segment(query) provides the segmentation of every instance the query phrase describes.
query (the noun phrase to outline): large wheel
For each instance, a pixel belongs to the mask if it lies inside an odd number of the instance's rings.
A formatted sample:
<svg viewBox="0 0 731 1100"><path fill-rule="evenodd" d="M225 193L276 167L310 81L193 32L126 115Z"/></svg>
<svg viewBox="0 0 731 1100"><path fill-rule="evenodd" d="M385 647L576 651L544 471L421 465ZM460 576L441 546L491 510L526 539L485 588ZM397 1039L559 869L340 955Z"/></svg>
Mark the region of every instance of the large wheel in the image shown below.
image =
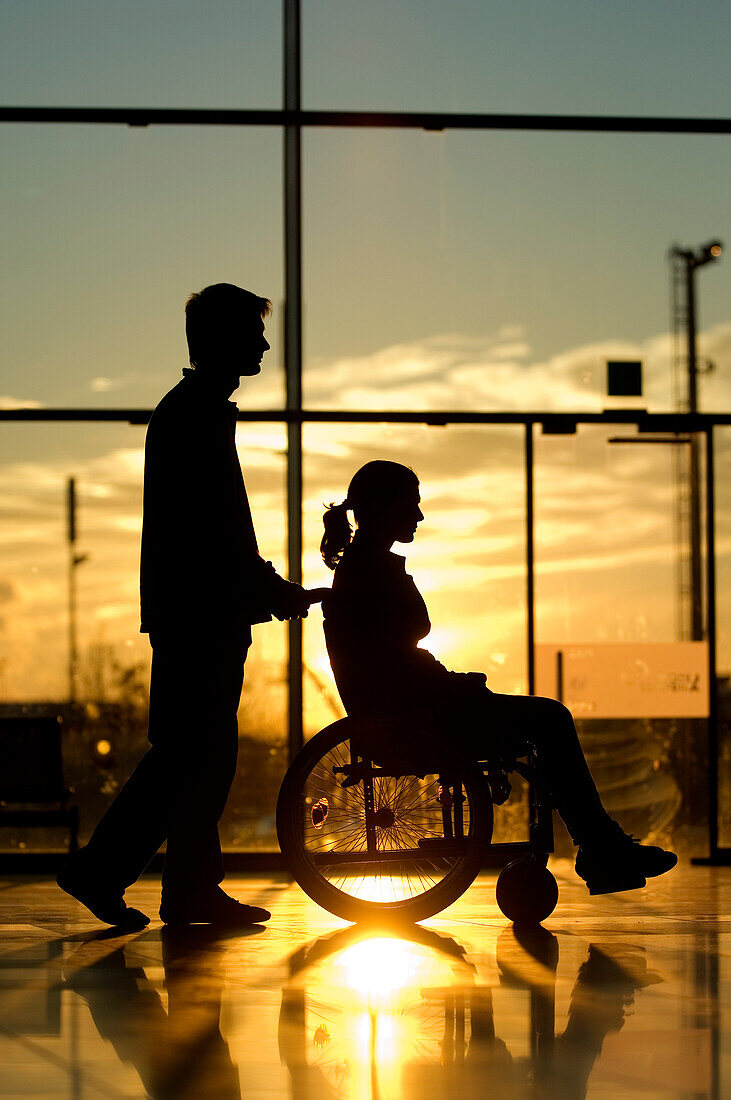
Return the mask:
<svg viewBox="0 0 731 1100"><path fill-rule="evenodd" d="M277 808L277 828L280 845L294 879L313 900L337 916L356 922L390 917L413 921L431 916L454 902L473 882L492 836L492 805L484 776L476 764L465 764L450 774L450 787L441 787L439 774L397 774L375 767L345 786L351 761L349 719L342 719L318 733L298 753L284 777Z"/></svg>

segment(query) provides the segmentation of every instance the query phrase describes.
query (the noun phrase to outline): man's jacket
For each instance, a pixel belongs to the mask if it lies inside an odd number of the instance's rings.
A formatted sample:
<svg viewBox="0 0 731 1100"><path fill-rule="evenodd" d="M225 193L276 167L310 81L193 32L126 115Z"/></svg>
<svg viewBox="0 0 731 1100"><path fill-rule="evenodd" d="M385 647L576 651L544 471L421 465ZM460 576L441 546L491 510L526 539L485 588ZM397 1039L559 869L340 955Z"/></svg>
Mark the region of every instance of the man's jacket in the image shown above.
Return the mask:
<svg viewBox="0 0 731 1100"><path fill-rule="evenodd" d="M285 583L259 554L251 514L235 443L236 405L211 392L205 380L192 370L185 370L183 379L159 402L150 420L145 443L144 499L141 556L141 631L156 634L221 637L246 643L251 640L250 624L269 620L277 588Z"/></svg>

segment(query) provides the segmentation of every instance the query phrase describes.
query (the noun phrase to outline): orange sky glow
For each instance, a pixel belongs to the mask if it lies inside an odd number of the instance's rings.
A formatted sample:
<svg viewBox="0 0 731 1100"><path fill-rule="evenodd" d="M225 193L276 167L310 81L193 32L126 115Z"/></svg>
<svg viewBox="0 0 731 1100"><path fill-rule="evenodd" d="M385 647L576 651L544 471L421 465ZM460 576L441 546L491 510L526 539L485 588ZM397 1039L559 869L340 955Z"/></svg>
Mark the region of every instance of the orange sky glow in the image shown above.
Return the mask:
<svg viewBox="0 0 731 1100"><path fill-rule="evenodd" d="M9 453L0 467L0 503L8 519L0 536L3 567L0 579L0 697L5 700L63 699L67 688L67 555L64 506L66 478L77 478L79 505L79 551L90 556L77 570L83 695L114 694L110 664L148 663L148 643L138 632L138 566L144 429L123 426L7 425L11 447L25 456L14 461ZM389 457L412 466L420 477L425 519L412 546L399 547L430 608L433 630L424 644L451 668L485 670L495 691L526 691L525 516L522 428L509 426L432 428L379 425L307 425L305 430L304 577L310 588L329 583L331 576L318 555L323 504L342 499L354 469L372 457ZM606 441L617 429L584 426L576 436L535 437L537 641L542 642L660 642L677 636L675 485L670 448L614 446ZM239 425L238 441L262 553L283 570L285 559L285 433L281 425ZM307 726L311 731L330 719L338 706L323 645L319 609L313 609L305 630ZM282 681L286 642L285 628L276 623L257 628L247 680L250 692ZM725 520L731 435L719 431L719 596L725 608L731 560L731 532ZM565 353L563 373L553 368L554 385L576 409L584 385L581 364L598 354L595 348ZM730 356L731 325L703 336L717 358ZM721 661L730 657L725 620L721 622ZM402 402L405 406L413 359L405 363ZM393 378L399 360L383 352ZM522 375L513 367L514 388ZM486 369L486 388L495 383Z"/></svg>

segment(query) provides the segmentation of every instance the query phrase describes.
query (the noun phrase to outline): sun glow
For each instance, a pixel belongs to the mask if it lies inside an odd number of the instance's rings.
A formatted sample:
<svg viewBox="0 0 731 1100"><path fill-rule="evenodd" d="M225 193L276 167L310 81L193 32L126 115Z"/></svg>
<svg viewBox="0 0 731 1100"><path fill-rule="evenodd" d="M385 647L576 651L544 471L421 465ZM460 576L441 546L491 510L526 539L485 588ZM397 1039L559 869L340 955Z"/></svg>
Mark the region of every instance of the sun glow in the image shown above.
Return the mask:
<svg viewBox="0 0 731 1100"><path fill-rule="evenodd" d="M432 628L428 636L419 643L422 648L426 649L449 667L455 667L455 654L459 652L460 644L462 640L460 628L456 626L438 626Z"/></svg>
<svg viewBox="0 0 731 1100"><path fill-rule="evenodd" d="M338 960L338 968L342 971L343 984L353 991L371 1008L391 1005L396 994L417 983L421 961L412 944L400 940L382 937L365 940L345 950Z"/></svg>
<svg viewBox="0 0 731 1100"><path fill-rule="evenodd" d="M396 875L383 875L378 874L363 876L362 881L356 884L348 891L361 900L384 903L394 902L410 896L412 892L408 876Z"/></svg>
<svg viewBox="0 0 731 1100"><path fill-rule="evenodd" d="M444 1063L445 1026L454 1001L449 992L473 986L473 973L460 954L453 953L453 941L420 929L415 940L404 940L384 932L353 940L354 929L344 933L347 945L297 976L297 987L282 1003L293 1011L284 1013L280 1034L284 1052L295 1058L299 1070L303 1054L307 1064L317 1074L315 1091L320 1095L324 1079L332 1094L352 1100L401 1100L405 1096L413 1096L415 1079L424 1084Z"/></svg>

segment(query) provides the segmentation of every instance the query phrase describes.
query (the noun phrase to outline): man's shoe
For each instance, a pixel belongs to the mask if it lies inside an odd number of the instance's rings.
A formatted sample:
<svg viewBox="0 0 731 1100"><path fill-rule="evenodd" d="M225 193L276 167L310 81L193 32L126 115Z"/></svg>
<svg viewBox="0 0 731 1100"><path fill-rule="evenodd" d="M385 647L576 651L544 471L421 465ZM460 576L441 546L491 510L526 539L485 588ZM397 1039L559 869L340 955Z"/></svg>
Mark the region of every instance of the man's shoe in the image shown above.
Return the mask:
<svg viewBox="0 0 731 1100"><path fill-rule="evenodd" d="M128 931L139 930L149 924L149 918L142 912L126 905L122 893L93 881L90 877L74 868L73 858L59 871L56 881L60 888L80 902L98 919L105 923Z"/></svg>
<svg viewBox="0 0 731 1100"><path fill-rule="evenodd" d="M613 822L613 828L606 836L591 843L580 847L577 855L575 868L577 873L586 883L590 894L603 894L645 887L647 878L661 875L673 868L677 862L676 855L657 846L645 846L633 837L623 832L617 824Z"/></svg>
<svg viewBox="0 0 731 1100"><path fill-rule="evenodd" d="M270 920L271 913L264 908L246 905L227 895L224 891L219 889L213 895L198 899L194 898L181 903L172 903L163 898L160 909L160 919L168 925L207 924L230 928L247 927Z"/></svg>

